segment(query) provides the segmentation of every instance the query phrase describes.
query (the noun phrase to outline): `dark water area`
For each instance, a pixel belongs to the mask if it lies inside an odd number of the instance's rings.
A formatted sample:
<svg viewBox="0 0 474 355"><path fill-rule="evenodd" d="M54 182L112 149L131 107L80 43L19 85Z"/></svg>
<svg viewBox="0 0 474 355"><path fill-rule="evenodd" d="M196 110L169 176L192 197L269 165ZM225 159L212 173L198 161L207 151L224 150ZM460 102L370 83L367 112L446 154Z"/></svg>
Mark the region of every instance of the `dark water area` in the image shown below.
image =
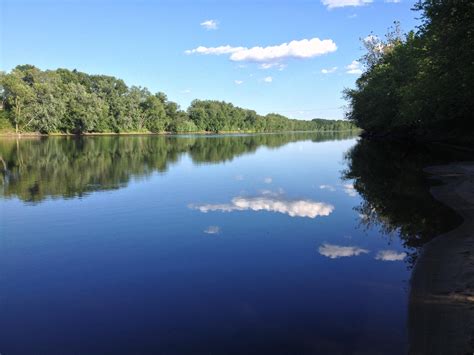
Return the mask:
<svg viewBox="0 0 474 355"><path fill-rule="evenodd" d="M411 271L424 244L460 222L459 217L429 194L430 178L421 170L424 166L461 159L457 153L434 147L365 141L346 133L296 133L282 134L209 136L148 136L23 139L0 140L0 291L0 354L58 353L108 354L400 354L408 352L409 286Z"/></svg>

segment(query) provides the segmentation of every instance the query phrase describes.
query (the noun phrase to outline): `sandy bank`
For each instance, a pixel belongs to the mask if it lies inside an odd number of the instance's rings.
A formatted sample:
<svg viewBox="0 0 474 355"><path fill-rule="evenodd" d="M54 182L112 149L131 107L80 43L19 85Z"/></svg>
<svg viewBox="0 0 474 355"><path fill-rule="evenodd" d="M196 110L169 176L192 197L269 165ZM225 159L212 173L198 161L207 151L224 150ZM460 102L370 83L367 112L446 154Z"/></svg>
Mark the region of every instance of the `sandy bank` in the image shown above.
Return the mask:
<svg viewBox="0 0 474 355"><path fill-rule="evenodd" d="M441 166L434 166L424 170L434 178L441 181L441 185L432 187L431 192L435 198L449 206L464 218L464 222L454 230L439 236L425 246L413 272L411 281L409 321L410 354L465 354L474 352L474 162L468 163L457 163Z"/></svg>

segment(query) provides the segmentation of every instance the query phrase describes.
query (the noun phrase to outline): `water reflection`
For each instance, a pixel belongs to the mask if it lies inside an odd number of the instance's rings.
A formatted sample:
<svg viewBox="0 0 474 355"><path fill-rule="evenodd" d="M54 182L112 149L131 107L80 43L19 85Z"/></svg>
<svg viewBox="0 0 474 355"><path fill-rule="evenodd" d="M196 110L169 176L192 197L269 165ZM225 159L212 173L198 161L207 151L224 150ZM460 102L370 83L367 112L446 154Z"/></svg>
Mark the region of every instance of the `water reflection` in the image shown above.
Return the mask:
<svg viewBox="0 0 474 355"><path fill-rule="evenodd" d="M345 186L345 192L350 195L356 192L362 197L361 203L357 208L360 218L361 225L365 228L379 228L380 232L390 238L400 238L406 248L410 251L407 259L410 265L414 264L419 251L422 246L436 236L452 228L461 222L460 217L449 208L434 199L429 190L430 182L427 174L422 171L427 166L462 159L459 152L443 149L438 146L377 141L360 140L348 153L346 157L348 168L343 174L346 179L350 179L354 182Z"/></svg>
<svg viewBox="0 0 474 355"><path fill-rule="evenodd" d="M220 227L218 226L210 226L204 230L204 233L209 234L216 234L220 233Z"/></svg>
<svg viewBox="0 0 474 355"><path fill-rule="evenodd" d="M334 245L326 243L319 247L319 253L322 255L327 257L331 259L335 259L343 257L347 257L356 256L369 253L369 250L354 246L346 246Z"/></svg>
<svg viewBox="0 0 474 355"><path fill-rule="evenodd" d="M218 204L190 204L189 208L197 210L204 213L215 211L223 212L244 211L248 210L253 211L262 211L275 212L289 215L291 217L301 217L314 218L320 216L329 216L334 210L334 206L330 204L322 202L318 202L307 199L290 199L285 197L283 193L279 192L263 191L260 196L244 197L246 196L238 196L233 198L230 203Z"/></svg>
<svg viewBox="0 0 474 355"><path fill-rule="evenodd" d="M422 170L428 166L445 164L461 160L472 161L472 152L432 145L380 142L361 140L347 155L348 168L344 175L347 179L354 179L354 189L364 198L357 209L361 218L361 224L367 228L378 227L382 233L393 238L399 236L409 253L386 250L379 251L375 258L382 261L395 261L408 260L409 266L415 266L411 277L408 313L409 347L409 354L430 354L435 353L452 354L471 353L474 349L472 333L474 332L472 303L464 303L455 297L450 297L451 293L460 290L449 290L444 281L450 279L458 280L461 268L453 268L449 263L455 264L464 256L472 252L472 248L466 248L462 243L460 248L455 241L451 249L445 246L437 247L436 244L447 240L444 236L435 240L433 238L453 229L461 223L462 219L449 208L434 199L429 190L433 183ZM468 275L470 283L473 275Z"/></svg>
<svg viewBox="0 0 474 355"><path fill-rule="evenodd" d="M449 209L434 200L428 190L428 182L421 168L453 157L434 148L361 141L347 155L344 177L351 181L340 182L341 156L355 141L305 145L304 152L291 145L277 151L268 151L291 142L333 140L343 135L289 134L223 137L106 137L11 140L0 141L2 197L38 203L34 208L15 201L4 201L2 266L1 341L9 352L24 345L23 353L48 352L55 343L83 353L131 353L141 346L148 353L302 353L404 353L408 293L402 288L409 275L404 263L412 264L422 245L460 219ZM413 339L423 339L428 319L438 326L441 318L420 317L420 308L414 307L409 310ZM226 164L189 169L191 164L214 164L255 152L261 147L266 147L253 156ZM121 189L120 193L98 194L83 200L75 199L95 191ZM273 189L249 195L234 190L244 188L254 191L263 186ZM377 227L392 239L390 246L376 231ZM134 184L128 182L149 177L148 181ZM409 250L401 250L398 235ZM425 306L423 314L433 314L433 309ZM39 203L51 197L59 201Z"/></svg>
<svg viewBox="0 0 474 355"><path fill-rule="evenodd" d="M260 147L277 148L291 142L310 140L314 142L351 138L352 132L319 133L270 134L210 137L194 136L145 136L121 137L113 136L80 138L12 139L0 139L0 170L2 178L0 182L0 197L15 197L28 202L39 202L49 197L56 198L68 198L81 197L93 191L118 189L127 185L132 178L143 178L155 172L166 172L171 164L177 163L183 154L189 154L194 164L209 164L229 161L238 156L255 152ZM236 176L236 180L242 180L244 176ZM265 182L270 183L272 178L267 178Z"/></svg>
<svg viewBox="0 0 474 355"><path fill-rule="evenodd" d="M407 255L405 252L399 252L392 250L381 250L376 254L375 258L376 260L387 261L400 261L404 260Z"/></svg>

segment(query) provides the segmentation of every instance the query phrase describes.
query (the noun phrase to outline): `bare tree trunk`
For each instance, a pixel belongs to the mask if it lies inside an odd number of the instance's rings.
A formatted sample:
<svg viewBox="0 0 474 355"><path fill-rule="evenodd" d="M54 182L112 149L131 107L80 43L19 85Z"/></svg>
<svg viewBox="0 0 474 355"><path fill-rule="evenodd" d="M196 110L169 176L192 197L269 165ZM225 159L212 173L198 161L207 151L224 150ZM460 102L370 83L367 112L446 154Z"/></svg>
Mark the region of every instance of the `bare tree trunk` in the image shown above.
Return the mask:
<svg viewBox="0 0 474 355"><path fill-rule="evenodd" d="M15 97L16 114L15 121L15 131L17 135L18 133L19 125L18 123L21 111L20 109L18 97Z"/></svg>

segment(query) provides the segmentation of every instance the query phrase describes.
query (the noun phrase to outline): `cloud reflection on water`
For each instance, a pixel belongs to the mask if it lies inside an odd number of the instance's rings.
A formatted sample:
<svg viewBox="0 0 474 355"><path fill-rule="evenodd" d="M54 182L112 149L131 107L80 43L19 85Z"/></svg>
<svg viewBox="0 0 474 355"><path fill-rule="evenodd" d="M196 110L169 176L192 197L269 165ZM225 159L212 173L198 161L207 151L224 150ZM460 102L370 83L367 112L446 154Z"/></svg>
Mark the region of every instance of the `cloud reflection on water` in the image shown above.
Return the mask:
<svg viewBox="0 0 474 355"><path fill-rule="evenodd" d="M407 253L403 252L399 253L393 250L381 250L376 254L375 258L376 260L387 261L402 261L407 255Z"/></svg>
<svg viewBox="0 0 474 355"><path fill-rule="evenodd" d="M204 213L214 211L227 212L252 210L253 211L266 211L286 214L292 217L301 217L314 218L320 216L328 216L334 211L335 207L327 203L314 201L309 199L287 199L281 192L273 193L269 191L263 191L260 196L247 197L243 196L238 196L233 198L230 203L218 204L189 204L189 208L198 210Z"/></svg>
<svg viewBox="0 0 474 355"><path fill-rule="evenodd" d="M318 250L321 255L334 259L344 257L359 256L357 255L369 253L369 250L365 249L355 246L342 246L325 243L320 246Z"/></svg>
<svg viewBox="0 0 474 355"><path fill-rule="evenodd" d="M204 233L209 234L218 234L220 231L220 227L218 226L210 226L204 230Z"/></svg>

